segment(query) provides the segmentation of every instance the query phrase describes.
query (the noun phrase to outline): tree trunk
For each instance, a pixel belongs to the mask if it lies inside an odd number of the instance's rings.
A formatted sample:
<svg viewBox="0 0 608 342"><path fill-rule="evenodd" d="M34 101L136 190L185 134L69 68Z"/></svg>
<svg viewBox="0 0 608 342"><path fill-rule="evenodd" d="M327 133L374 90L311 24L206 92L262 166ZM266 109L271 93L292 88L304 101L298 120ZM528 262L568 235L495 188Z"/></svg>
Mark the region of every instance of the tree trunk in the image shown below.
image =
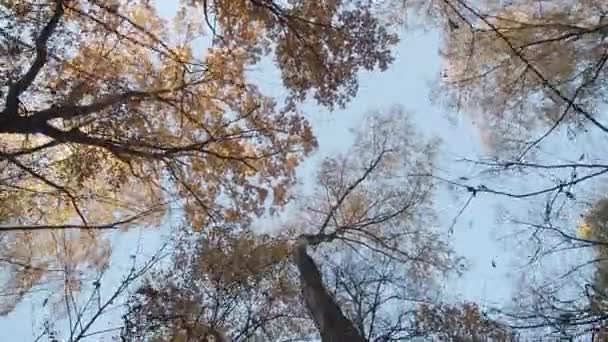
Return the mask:
<svg viewBox="0 0 608 342"><path fill-rule="evenodd" d="M321 273L311 257L307 253L307 247L311 244L317 244L323 241L323 237L304 235L297 240L292 252L294 261L298 268L300 275L301 288L304 300L310 315L314 322L321 336L322 342L364 342L366 341L355 328L352 322L346 318L340 308L332 297L328 293L323 284Z"/></svg>

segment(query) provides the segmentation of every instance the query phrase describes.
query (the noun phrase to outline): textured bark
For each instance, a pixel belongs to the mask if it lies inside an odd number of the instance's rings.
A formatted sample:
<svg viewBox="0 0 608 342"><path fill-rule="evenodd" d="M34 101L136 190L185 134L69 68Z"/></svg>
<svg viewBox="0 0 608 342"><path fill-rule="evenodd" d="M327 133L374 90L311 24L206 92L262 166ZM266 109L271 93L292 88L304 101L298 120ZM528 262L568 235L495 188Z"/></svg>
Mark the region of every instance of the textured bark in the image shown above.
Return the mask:
<svg viewBox="0 0 608 342"><path fill-rule="evenodd" d="M322 280L321 274L313 259L307 253L307 249L308 245L321 243L327 235L319 236L311 236L305 235L300 237L294 246L293 251L293 258L298 268L300 275L300 279L303 297L309 312L321 336L322 342L344 342L348 341L357 342L362 342L366 341L355 328L352 322L346 318L334 299L327 291Z"/></svg>

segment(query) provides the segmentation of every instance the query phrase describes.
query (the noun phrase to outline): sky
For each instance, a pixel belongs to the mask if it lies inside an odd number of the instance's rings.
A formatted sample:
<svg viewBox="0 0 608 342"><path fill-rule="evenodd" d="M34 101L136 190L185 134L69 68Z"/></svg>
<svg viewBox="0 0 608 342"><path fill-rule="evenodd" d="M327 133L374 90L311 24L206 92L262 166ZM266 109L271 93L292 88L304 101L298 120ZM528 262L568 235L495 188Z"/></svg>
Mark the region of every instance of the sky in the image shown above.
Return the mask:
<svg viewBox="0 0 608 342"><path fill-rule="evenodd" d="M449 112L431 103L431 88L440 70L438 51L440 42L438 33L417 31L405 33L395 52L396 60L386 72L365 72L361 74L359 94L344 109L331 112L310 104L304 107L309 116L319 143L319 150L298 170L304 191L314 176L317 163L327 156L346 151L354 139L350 131L361 123L366 113L373 110L386 110L395 105L399 105L406 109L418 129L427 137L440 137L442 141L438 167L442 174L449 174L454 178L465 176L469 177L473 171L463 164L453 163L464 156L473 159L482 155L484 151L477 128L467 116ZM445 291L455 300L468 300L487 304L500 303L509 296L511 288L508 284L509 275L507 265L511 265L511 256L495 239L501 235L496 233L495 207L499 198L487 198L480 200L473 200L456 222L453 235L449 237L458 255L466 257L469 270L466 275L455 283L450 283L451 288ZM440 219L440 227L445 233L467 198L462 196L456 199L440 185L435 205ZM252 75L262 87L279 89L279 83L268 80L277 77L262 67ZM492 268L492 259L498 267Z"/></svg>
<svg viewBox="0 0 608 342"><path fill-rule="evenodd" d="M386 72L366 72L361 74L359 94L345 108L331 113L311 103L306 104L304 109L310 119L319 142L319 148L315 155L300 168L299 175L304 181L302 187L313 176L315 164L325 156L346 150L352 142L353 138L348 130L360 124L366 111L387 109L394 105L401 105L413 114L412 118L416 125L427 137L437 136L442 139L439 169L456 176L468 176L471 172L465 165L452 163L456 159L463 157L475 158L483 153L478 131L466 115L456 115L457 120L449 120L457 113L451 113L431 103L431 84L438 75L440 68L438 53L439 35L433 32L407 32L395 51L396 60ZM510 297L512 275L509 267L512 255L496 241L496 228L494 212L495 202L489 196L486 200L473 200L457 221L450 239L454 246L457 254L467 259L469 269L461 279L444 283L444 291L451 299L493 304L504 302ZM155 230L134 230L113 236L114 250L111 265L103 281L104 291L109 291L119 283L121 278L129 269L131 260L129 256L136 253L142 256L151 255L172 230L168 225ZM40 319L39 309L45 296L41 294L27 297L10 316L0 318L0 341L5 341L9 331L11 342L31 341L38 331L32 331L31 316ZM437 196L436 207L444 234L467 197L455 198L440 187ZM272 94L281 94L277 71L267 65L261 65L252 70L252 76L262 89ZM108 321L103 321L100 326L108 327L121 322L110 322L121 315L112 313ZM163 12L170 12L171 8L163 8ZM111 340L100 336L98 340ZM496 264L496 268L492 267L492 259Z"/></svg>

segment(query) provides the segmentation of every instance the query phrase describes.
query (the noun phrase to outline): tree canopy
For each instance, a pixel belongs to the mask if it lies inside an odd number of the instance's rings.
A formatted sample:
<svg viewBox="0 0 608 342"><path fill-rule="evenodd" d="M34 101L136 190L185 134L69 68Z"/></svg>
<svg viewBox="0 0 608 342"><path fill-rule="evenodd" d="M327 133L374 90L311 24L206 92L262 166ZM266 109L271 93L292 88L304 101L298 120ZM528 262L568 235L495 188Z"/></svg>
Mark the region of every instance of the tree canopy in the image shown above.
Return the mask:
<svg viewBox="0 0 608 342"><path fill-rule="evenodd" d="M474 196L494 196L509 201L512 210L502 213L503 224L513 230L519 245L525 244L522 266L534 272L526 275L514 298L514 305L497 309L511 326L526 333L527 338L581 338L604 340L605 312L603 307L605 281L604 228L606 158L599 147L606 138L605 114L606 94L603 80L606 75L606 16L608 9L603 1L522 1L476 3L461 0L430 2L421 8L429 14L427 18L443 32L441 56L443 65L435 91L448 95L443 104L469 115L477 126L487 153L486 158L465 158L464 162L478 167L477 179L446 177L440 178ZM526 209L517 208L516 200Z"/></svg>
<svg viewBox="0 0 608 342"><path fill-rule="evenodd" d="M0 316L9 315L23 299L48 283L54 287L50 308L69 321L68 330L46 321L41 337L54 341L61 335L73 342L108 333L127 341L275 341L320 339L324 341L391 341L425 339L464 341L509 341L525 338L605 339L608 288L606 178L608 163L602 149L608 134L605 79L608 74L608 4L601 0L543 1L393 0L381 3L371 0L176 0L169 15L164 3L145 0L0 0L0 277ZM316 179L298 188L300 166L319 147L308 104L327 110L344 109L358 94L361 71L387 71L402 29L422 28L438 33L440 69L432 86L435 106L476 126L483 154L459 159L472 173L454 174L439 139L423 135L409 112L399 105L369 112L354 133L355 141L346 152L326 156L316 166ZM512 300L496 305L457 300L445 285L467 270L451 242L458 219L474 201L490 199L499 203L500 232L508 231L521 271ZM135 261L112 293L101 291L100 278L109 268L114 245L108 232L170 225L178 226L169 248L139 265ZM435 204L445 185L466 200L453 218L443 217ZM112 310L118 298L126 298L120 327L93 331L102 314ZM269 92L251 74L260 65L277 71L280 86ZM94 285L89 298L82 291L84 279ZM264 226L270 216L279 213L272 228Z"/></svg>
<svg viewBox="0 0 608 342"><path fill-rule="evenodd" d="M184 275L168 276L177 273L171 269L142 286L133 299L125 327L130 340L152 338L167 340L183 338L187 341L212 337L219 341L283 340L321 337L325 341L356 340L394 340L421 335L415 324L418 301L430 301L444 275L457 270L457 261L449 245L438 233L430 203L433 184L419 175L433 164L435 141L426 142L414 130L402 108L394 108L384 113L370 113L357 133L356 142L344 156L326 158L320 165L315 189L310 198L302 199L301 217L296 216L288 221L287 228L274 237L260 235L254 239L248 230L236 233L229 229L214 230L204 235L175 260L175 268L190 267Z"/></svg>
<svg viewBox="0 0 608 342"><path fill-rule="evenodd" d="M244 223L269 208L276 210L287 203L298 163L317 146L315 138L298 104L310 97L325 107L343 106L357 91L357 72L362 69L385 69L392 59L390 48L397 41L370 12L368 4L354 7L342 1L277 3L264 1L181 1L172 21L158 14L155 5L147 1L4 1L0 2L2 60L0 70L4 103L0 117L2 179L0 183L2 232L5 239L1 252L12 274L9 284L16 285L15 292L24 292L36 284L47 271L60 268L73 275L92 262L92 267L105 268L109 246L99 232L105 229L159 225L170 209L183 210L184 225L196 230L218 222ZM289 94L285 100L262 93L246 74L249 67L271 57ZM86 233L57 232L69 228L87 229Z"/></svg>

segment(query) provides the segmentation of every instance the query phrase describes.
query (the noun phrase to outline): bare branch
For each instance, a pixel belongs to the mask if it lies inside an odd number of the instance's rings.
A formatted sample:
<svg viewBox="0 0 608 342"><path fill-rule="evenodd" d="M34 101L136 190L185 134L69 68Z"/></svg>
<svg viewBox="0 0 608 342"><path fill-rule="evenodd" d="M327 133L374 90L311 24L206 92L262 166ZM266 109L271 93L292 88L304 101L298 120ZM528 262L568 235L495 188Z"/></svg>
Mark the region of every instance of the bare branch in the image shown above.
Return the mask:
<svg viewBox="0 0 608 342"><path fill-rule="evenodd" d="M383 150L370 164L360 177L353 182L344 192L337 200L336 204L331 207L326 217L320 226L319 230L319 234L323 235L330 221L333 217L335 213L341 206L344 201L348 196L351 193L375 170L384 156L390 150Z"/></svg>
<svg viewBox="0 0 608 342"><path fill-rule="evenodd" d="M493 24L482 14L469 5L463 0L455 0L462 6L494 31L497 36L506 44L516 57L517 57L533 72L548 89L572 108L580 113L597 127L606 133L608 133L608 127L600 122L590 113L574 102L573 99L567 97L554 85L550 82L536 66L523 55L521 49L516 48L510 40ZM599 71L605 64L605 58L600 64ZM444 0L444 2L449 3L449 0Z"/></svg>
<svg viewBox="0 0 608 342"><path fill-rule="evenodd" d="M144 211L135 215L130 216L124 219L108 223L83 225L71 224L49 225L21 225L17 226L5 225L0 225L0 232L17 231L30 231L53 230L64 230L68 229L89 230L108 230L121 228L125 225L131 224L151 214L156 211L156 207L151 209Z"/></svg>

